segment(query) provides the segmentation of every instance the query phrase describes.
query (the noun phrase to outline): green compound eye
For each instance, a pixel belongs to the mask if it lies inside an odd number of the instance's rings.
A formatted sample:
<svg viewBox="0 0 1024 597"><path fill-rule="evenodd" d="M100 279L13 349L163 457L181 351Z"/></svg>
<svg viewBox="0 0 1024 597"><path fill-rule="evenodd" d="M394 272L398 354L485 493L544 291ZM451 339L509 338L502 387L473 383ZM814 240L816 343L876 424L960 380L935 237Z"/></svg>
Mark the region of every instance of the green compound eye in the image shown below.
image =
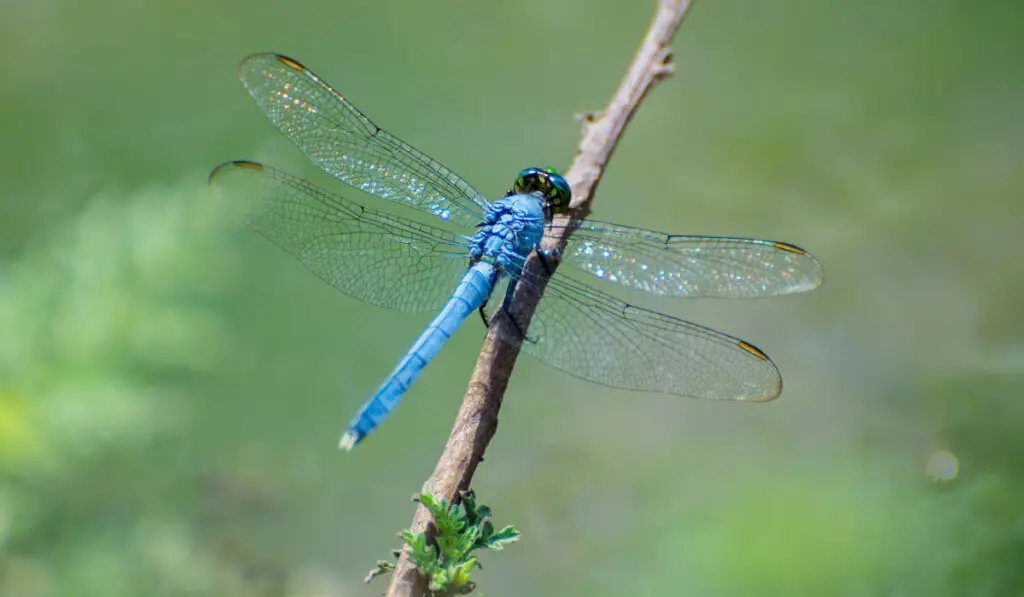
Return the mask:
<svg viewBox="0 0 1024 597"><path fill-rule="evenodd" d="M543 169L536 167L532 167L523 170L517 175L513 189L513 193L525 194L536 193L545 198L553 212L557 214L563 213L568 210L571 198L571 189L567 181L553 169L549 168Z"/></svg>

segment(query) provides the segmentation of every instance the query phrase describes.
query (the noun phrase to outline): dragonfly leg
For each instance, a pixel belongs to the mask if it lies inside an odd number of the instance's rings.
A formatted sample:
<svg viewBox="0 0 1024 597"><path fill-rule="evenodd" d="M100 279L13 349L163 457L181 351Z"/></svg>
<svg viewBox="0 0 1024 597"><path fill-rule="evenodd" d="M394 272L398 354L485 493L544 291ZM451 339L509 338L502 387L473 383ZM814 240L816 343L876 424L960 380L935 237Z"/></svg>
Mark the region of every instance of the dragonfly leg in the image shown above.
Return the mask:
<svg viewBox="0 0 1024 597"><path fill-rule="evenodd" d="M538 258L546 273L549 278L554 272L553 268L550 265L544 252L538 248L537 253Z"/></svg>
<svg viewBox="0 0 1024 597"><path fill-rule="evenodd" d="M489 329L490 325L485 309L486 304L482 304L477 310L486 329ZM500 273L496 267L491 282L492 289L497 283ZM470 267L478 261L479 261L479 257L470 260Z"/></svg>
<svg viewBox="0 0 1024 597"><path fill-rule="evenodd" d="M523 340L532 344L536 344L537 340L528 336L522 326L512 314L508 308L511 302L514 292L516 286L516 282L511 282L507 288L505 298L502 303L502 308L517 331ZM538 258L547 275L550 277L554 271L544 253L538 248L536 252Z"/></svg>
<svg viewBox="0 0 1024 597"><path fill-rule="evenodd" d="M506 308L505 312L508 316L512 324L515 328L519 335L522 337L523 341L533 344L537 344L537 340L528 336L525 332L522 327L511 314Z"/></svg>
<svg viewBox="0 0 1024 597"><path fill-rule="evenodd" d="M518 280L511 280L506 289L506 293L501 305L501 308L522 339L523 340L532 344L536 344L537 340L529 337L523 328L508 308L511 303Z"/></svg>

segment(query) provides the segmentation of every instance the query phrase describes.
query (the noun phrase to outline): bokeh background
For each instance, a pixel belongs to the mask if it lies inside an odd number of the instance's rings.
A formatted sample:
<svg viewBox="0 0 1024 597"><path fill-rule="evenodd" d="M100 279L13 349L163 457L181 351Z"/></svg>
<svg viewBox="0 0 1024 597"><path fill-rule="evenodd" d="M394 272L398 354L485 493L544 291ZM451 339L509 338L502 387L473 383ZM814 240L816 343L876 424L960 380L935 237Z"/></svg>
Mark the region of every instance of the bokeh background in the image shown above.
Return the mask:
<svg viewBox="0 0 1024 597"><path fill-rule="evenodd" d="M224 159L259 158L352 195L317 172L272 128L236 79L235 66L249 52L279 51L303 61L384 126L497 195L525 165L568 166L579 135L573 114L603 106L629 62L653 11L654 1L525 0L510 2L401 1L167 2L8 0L0 4L0 446L0 594L7 596L347 596L380 594L387 581L360 582L375 560L388 556L444 443L483 337L479 322L470 320L377 433L350 455L334 448L343 426L431 316L392 313L353 301L320 282L284 253L218 210L205 185L208 171ZM749 339L772 355L787 381L781 399L769 404L706 403L597 388L523 357L506 396L498 434L474 482L482 501L523 532L523 542L485 558L476 578L485 595L913 596L1024 595L1024 334L1021 224L1024 220L1024 43L1021 10L1014 2L724 0L697 4L676 38L677 75L657 87L630 126L593 203L596 218L669 231L766 237L798 243L823 260L828 280L815 293L762 301L675 302L630 298Z"/></svg>

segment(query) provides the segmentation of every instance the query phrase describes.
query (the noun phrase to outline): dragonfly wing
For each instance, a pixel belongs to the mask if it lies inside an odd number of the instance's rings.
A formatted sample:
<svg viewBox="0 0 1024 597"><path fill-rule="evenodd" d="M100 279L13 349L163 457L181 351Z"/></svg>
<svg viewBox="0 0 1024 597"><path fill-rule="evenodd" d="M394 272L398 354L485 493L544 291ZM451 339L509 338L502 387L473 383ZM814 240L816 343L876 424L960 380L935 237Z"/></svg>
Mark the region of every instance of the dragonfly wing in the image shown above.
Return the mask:
<svg viewBox="0 0 1024 597"><path fill-rule="evenodd" d="M589 220L584 220L573 234L561 259L596 278L658 295L685 297L749 298L780 295L809 291L819 286L823 280L822 265L807 252L791 244L769 240L706 236L677 235Z"/></svg>
<svg viewBox="0 0 1024 597"><path fill-rule="evenodd" d="M556 276L550 280L528 327L528 338L521 349L547 364L579 378L617 388L663 393L698 398L761 401L779 396L782 381L776 366L765 354L751 344L708 328L626 303L565 276Z"/></svg>
<svg viewBox="0 0 1024 597"><path fill-rule="evenodd" d="M342 182L372 195L425 211L443 219L473 227L481 220L487 203L486 199L462 178L436 161L377 126L325 82L298 62L280 55L267 53L249 56L239 66L239 76L257 104L281 132L298 146L312 162Z"/></svg>
<svg viewBox="0 0 1024 597"><path fill-rule="evenodd" d="M249 225L289 252L323 280L352 297L377 305L403 311L436 310L445 303L469 265L464 240L454 233L367 208L321 189L309 182L262 164L242 161L222 164L210 174L211 185L228 195L233 204L243 207Z"/></svg>

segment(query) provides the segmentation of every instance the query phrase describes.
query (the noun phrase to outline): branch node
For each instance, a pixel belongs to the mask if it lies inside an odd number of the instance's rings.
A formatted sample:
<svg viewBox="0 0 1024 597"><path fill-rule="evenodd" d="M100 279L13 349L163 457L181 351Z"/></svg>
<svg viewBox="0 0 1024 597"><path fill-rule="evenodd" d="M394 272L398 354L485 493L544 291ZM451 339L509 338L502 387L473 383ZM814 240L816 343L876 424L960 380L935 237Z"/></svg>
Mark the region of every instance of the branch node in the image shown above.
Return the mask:
<svg viewBox="0 0 1024 597"><path fill-rule="evenodd" d="M675 73L674 54L671 48L666 47L661 49L656 57L657 64L652 69L652 76L654 80L663 79Z"/></svg>
<svg viewBox="0 0 1024 597"><path fill-rule="evenodd" d="M572 117L581 124L581 139L586 137L591 126L597 122L602 117L602 111L595 110L591 110L576 114ZM580 151L582 149L577 149L577 156Z"/></svg>
<svg viewBox="0 0 1024 597"><path fill-rule="evenodd" d="M584 112L578 113L573 116L574 119L582 123L587 124L591 124L597 120L601 115L601 111L597 110L589 110Z"/></svg>

